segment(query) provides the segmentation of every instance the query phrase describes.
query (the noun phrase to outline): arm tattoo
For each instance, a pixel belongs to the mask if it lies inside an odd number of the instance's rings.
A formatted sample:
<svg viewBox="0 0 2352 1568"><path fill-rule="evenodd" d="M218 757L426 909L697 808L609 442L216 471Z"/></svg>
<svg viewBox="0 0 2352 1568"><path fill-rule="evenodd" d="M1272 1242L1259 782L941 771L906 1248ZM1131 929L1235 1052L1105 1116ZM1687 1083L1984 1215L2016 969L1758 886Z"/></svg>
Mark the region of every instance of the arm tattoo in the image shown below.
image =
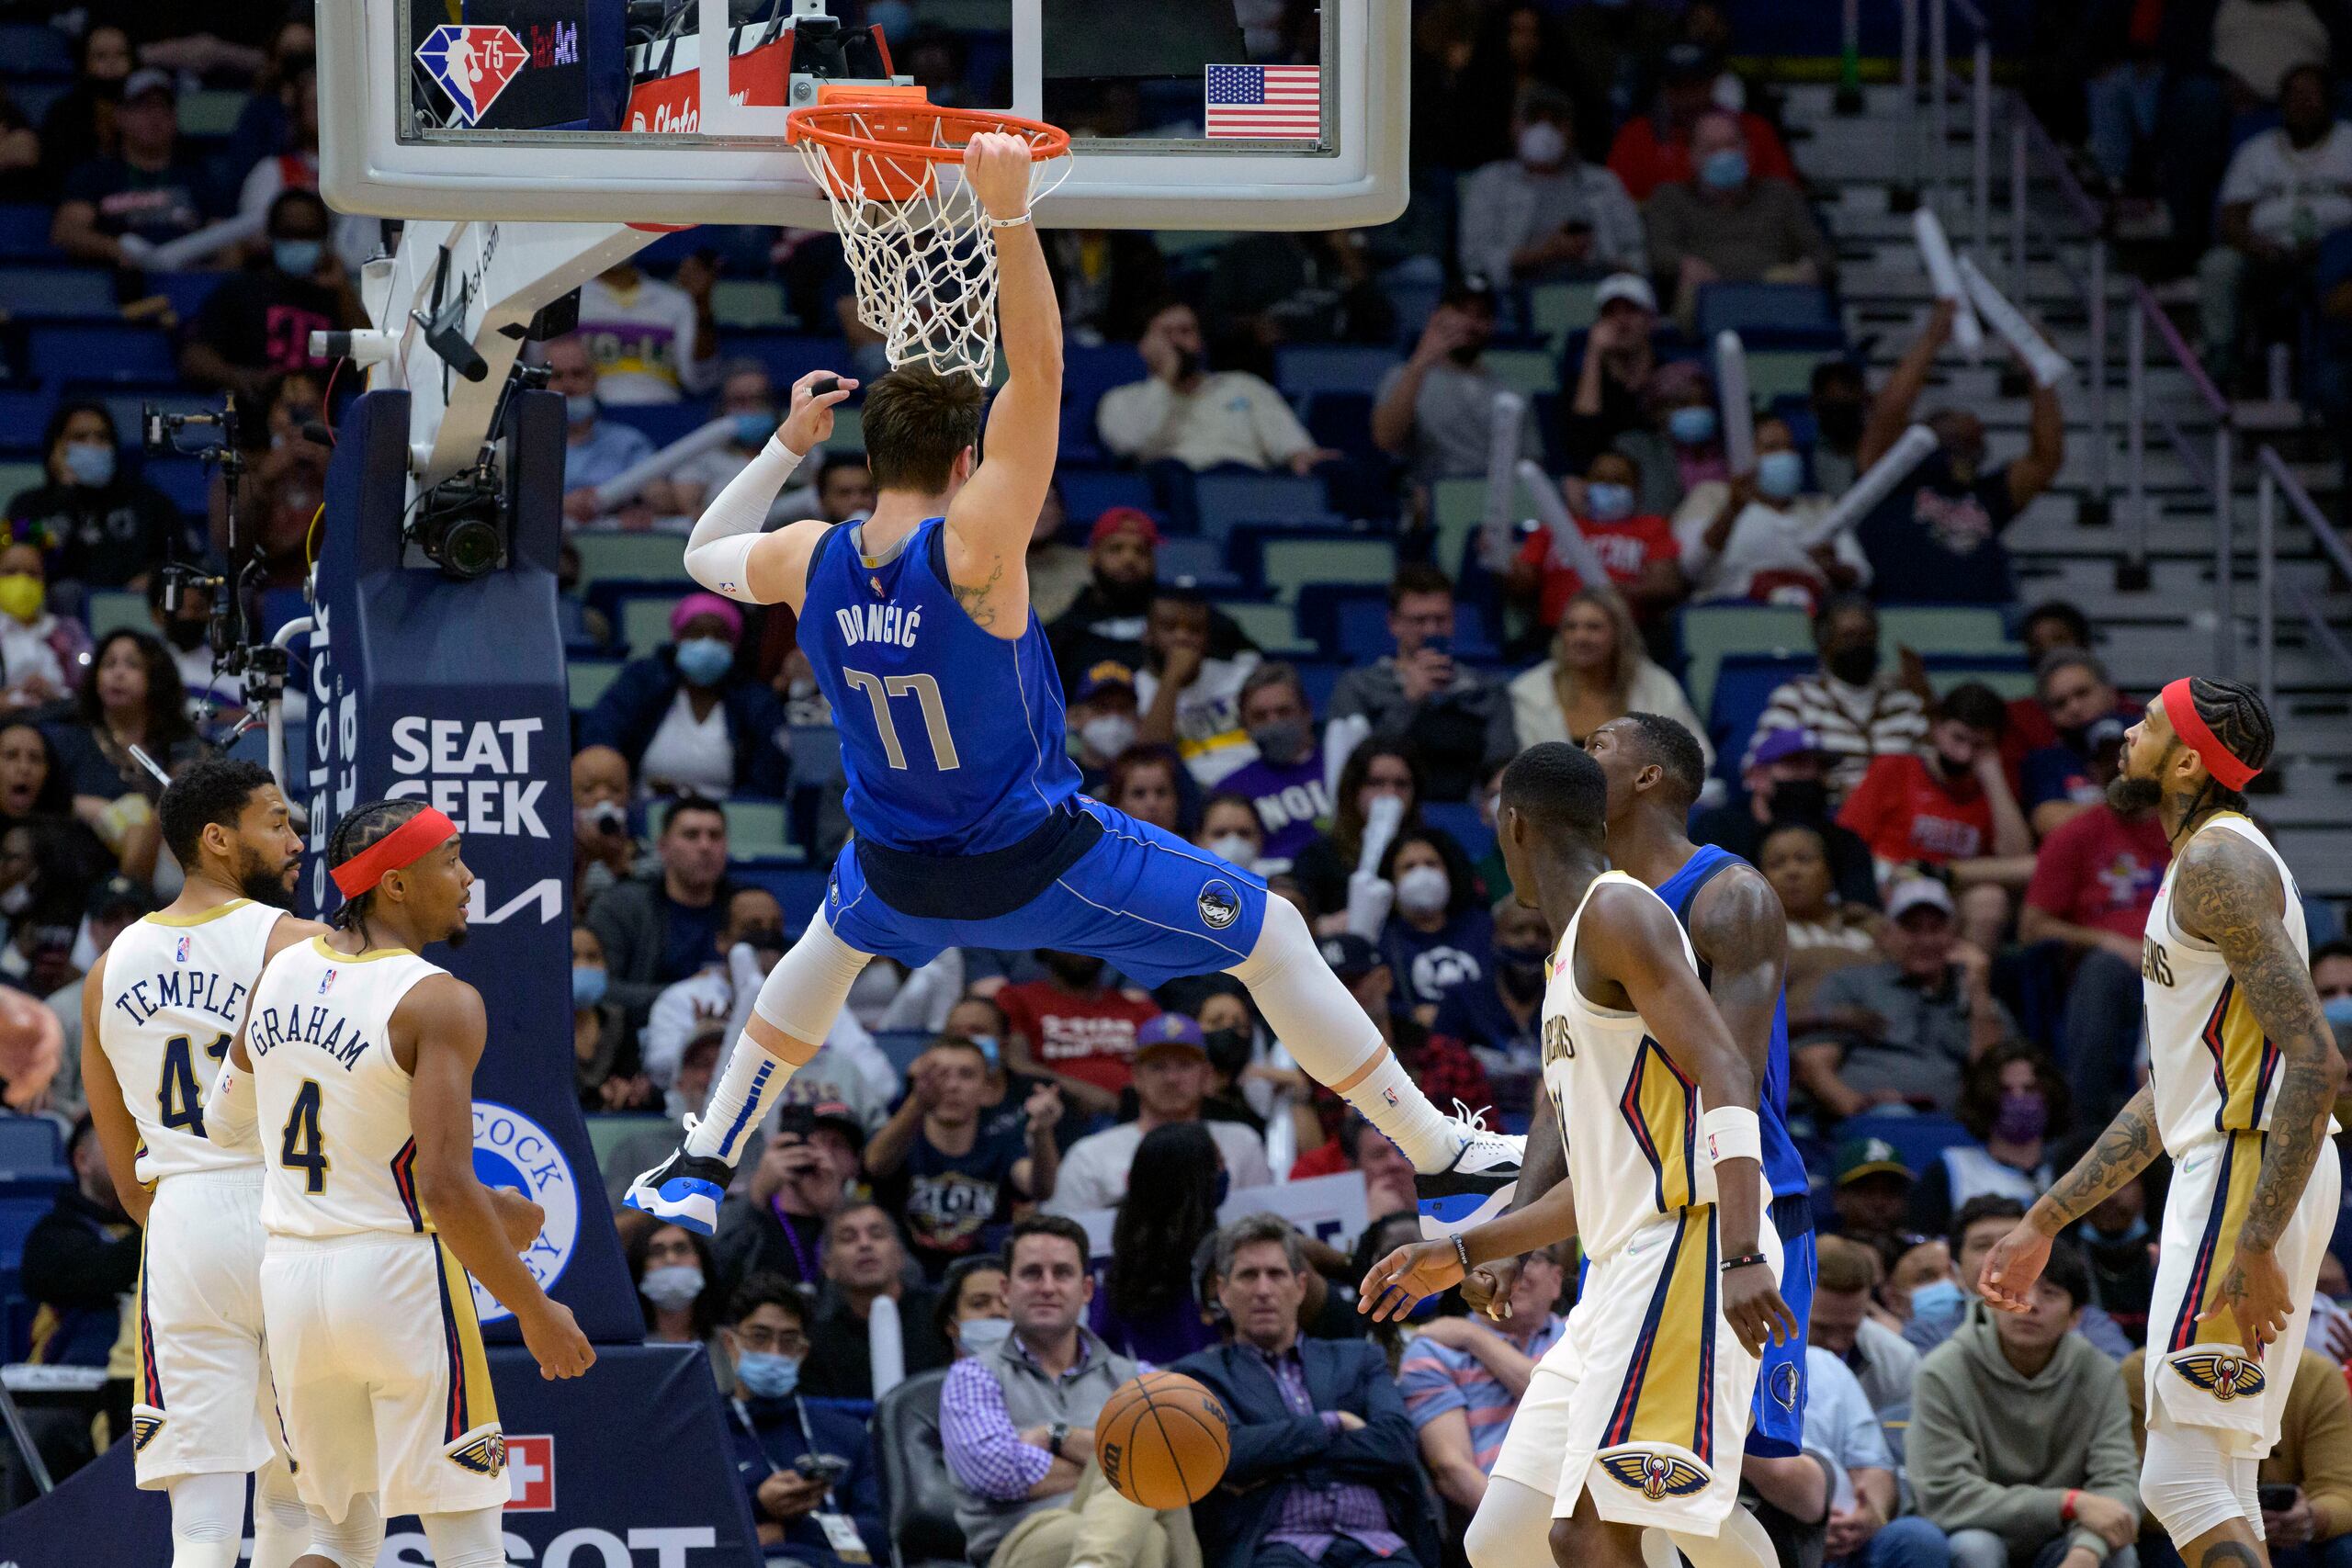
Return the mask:
<svg viewBox="0 0 2352 1568"><path fill-rule="evenodd" d="M951 581L950 585L954 596L975 624L984 629L991 629L995 621L995 607L992 601L993 592L1003 576L1003 560L1001 554L996 559L986 581L976 587Z"/></svg>
<svg viewBox="0 0 2352 1568"><path fill-rule="evenodd" d="M2146 1168L2160 1151L2153 1105L2153 1089L2144 1084L2103 1132L2091 1149L2040 1201L2054 1209L2063 1225L2076 1221Z"/></svg>
<svg viewBox="0 0 2352 1568"><path fill-rule="evenodd" d="M1694 948L1712 971L1710 993L1736 1043L1747 1056L1760 1089L1769 1068L1772 1019L1786 983L1786 917L1778 897L1759 873L1737 866L1721 874L1701 895L1701 906L1694 908L1690 930Z"/></svg>
<svg viewBox="0 0 2352 1568"><path fill-rule="evenodd" d="M2326 1142L2326 1127L2344 1067L2313 989L2307 961L2290 940L2277 905L2282 891L2267 857L2232 833L2200 835L2188 848L2176 881L2176 897L2185 930L2215 944L2281 1062L2264 1156L2239 1240L2243 1246L2265 1251L2273 1247L2301 1200L2310 1174Z"/></svg>

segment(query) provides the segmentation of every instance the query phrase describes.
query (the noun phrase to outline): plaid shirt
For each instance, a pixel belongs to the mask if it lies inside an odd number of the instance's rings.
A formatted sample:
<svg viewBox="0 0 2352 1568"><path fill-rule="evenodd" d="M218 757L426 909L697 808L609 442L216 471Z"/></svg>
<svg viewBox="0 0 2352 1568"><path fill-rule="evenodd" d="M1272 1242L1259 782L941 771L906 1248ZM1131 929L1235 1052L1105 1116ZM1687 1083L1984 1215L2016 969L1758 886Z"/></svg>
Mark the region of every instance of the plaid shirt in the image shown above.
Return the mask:
<svg viewBox="0 0 2352 1568"><path fill-rule="evenodd" d="M1054 1455L1021 1439L1008 1412L1003 1390L993 1372L976 1358L967 1356L956 1360L941 1391L940 1421L944 1458L955 1479L978 1496L1003 1503L1022 1499L1050 1470ZM1081 1334L1076 1361L1063 1375L1065 1382L1085 1371L1091 1350ZM1030 1359L1027 1346L1015 1335L1012 1340L1017 1353Z"/></svg>
<svg viewBox="0 0 2352 1568"><path fill-rule="evenodd" d="M1295 1482L1285 1488L1263 1540L1264 1543L1289 1545L1317 1562L1335 1540L1345 1536L1383 1558L1402 1551L1406 1542L1390 1529L1385 1508L1376 1489L1359 1483L1334 1483L1314 1485ZM1336 1435L1341 1425L1338 1412L1318 1412L1314 1408L1300 1352L1295 1344L1279 1354L1244 1345L1262 1361L1294 1416L1317 1416Z"/></svg>

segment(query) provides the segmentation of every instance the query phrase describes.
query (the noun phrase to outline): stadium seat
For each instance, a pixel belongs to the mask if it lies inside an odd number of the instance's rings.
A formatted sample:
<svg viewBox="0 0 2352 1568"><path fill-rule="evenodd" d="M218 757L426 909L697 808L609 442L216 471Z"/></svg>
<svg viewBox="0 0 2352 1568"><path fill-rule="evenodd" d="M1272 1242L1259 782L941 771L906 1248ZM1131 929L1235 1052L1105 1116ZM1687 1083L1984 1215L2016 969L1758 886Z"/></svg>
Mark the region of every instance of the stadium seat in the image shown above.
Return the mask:
<svg viewBox="0 0 2352 1568"><path fill-rule="evenodd" d="M675 535L589 530L573 533L570 536L581 558L582 583L615 579L690 581L683 562L683 541Z"/></svg>
<svg viewBox="0 0 2352 1568"><path fill-rule="evenodd" d="M187 271L146 274L147 287L152 292L162 295L170 301L174 313L184 321L191 321L200 310L210 295L230 274L217 271Z"/></svg>
<svg viewBox="0 0 2352 1568"><path fill-rule="evenodd" d="M1939 1115L1865 1115L1846 1118L1838 1126L1839 1142L1854 1139L1881 1139L1894 1147L1897 1156L1917 1177L1946 1149L1975 1142L1965 1127L1953 1118Z"/></svg>
<svg viewBox="0 0 2352 1568"><path fill-rule="evenodd" d="M53 209L46 204L0 204L0 259L16 260L55 258L58 254L49 243Z"/></svg>
<svg viewBox="0 0 2352 1568"><path fill-rule="evenodd" d="M112 590L96 590L89 593L85 605L85 619L94 639L101 639L119 630L153 631L144 592Z"/></svg>
<svg viewBox="0 0 2352 1568"><path fill-rule="evenodd" d="M2002 609L1993 606L1945 605L1889 605L1880 609L1881 648L1885 657L1892 659L1905 645L1923 655L2017 655L2021 647L2010 637Z"/></svg>
<svg viewBox="0 0 2352 1568"><path fill-rule="evenodd" d="M1751 397L1767 401L1785 396L1807 393L1814 369L1824 358L1837 358L1840 355L1811 350L1751 350L1747 356Z"/></svg>
<svg viewBox="0 0 2352 1568"><path fill-rule="evenodd" d="M1446 832L1460 843L1474 863L1485 858L1495 847L1495 832L1481 819L1476 805L1467 802L1430 802L1422 803L1421 817L1425 825Z"/></svg>
<svg viewBox="0 0 2352 1568"><path fill-rule="evenodd" d="M111 275L88 268L13 268L0 274L0 299L12 317L25 320L114 322L121 316Z"/></svg>
<svg viewBox="0 0 2352 1568"><path fill-rule="evenodd" d="M1271 657L1315 653L1314 646L1299 636L1291 604L1253 601L1219 600L1217 605L1261 651Z"/></svg>
<svg viewBox="0 0 2352 1568"><path fill-rule="evenodd" d="M1085 527L1106 510L1123 505L1150 512L1156 510L1151 486L1142 474L1127 470L1063 467L1057 476L1068 519Z"/></svg>
<svg viewBox="0 0 2352 1568"><path fill-rule="evenodd" d="M1348 666L1338 662L1306 658L1293 660L1306 692L1310 711L1317 714L1327 714L1339 680L1346 673Z"/></svg>
<svg viewBox="0 0 2352 1568"><path fill-rule="evenodd" d="M929 1048L935 1037L931 1032L922 1030L883 1030L873 1032L873 1040L896 1070L904 1075L917 1057Z"/></svg>
<svg viewBox="0 0 2352 1568"><path fill-rule="evenodd" d="M799 857L787 834L786 804L780 800L732 795L722 802L728 823L729 857L754 858Z"/></svg>
<svg viewBox="0 0 2352 1568"><path fill-rule="evenodd" d="M735 856L729 866L729 878L739 885L762 888L775 897L783 909L787 934L800 931L822 904L831 864L811 865L801 860L777 856L749 860Z"/></svg>
<svg viewBox="0 0 2352 1568"><path fill-rule="evenodd" d="M1330 391L1375 392L1382 379L1401 359L1391 349L1349 344L1306 344L1281 348L1275 355L1275 383L1282 391L1295 398Z"/></svg>
<svg viewBox="0 0 2352 1568"><path fill-rule="evenodd" d="M45 468L39 462L0 462L0 497L12 497L24 491L37 488L50 481Z"/></svg>
<svg viewBox="0 0 2352 1568"><path fill-rule="evenodd" d="M203 89L181 94L178 99L178 130L184 138L220 138L228 136L233 130L249 99L249 94L229 89Z"/></svg>
<svg viewBox="0 0 2352 1568"><path fill-rule="evenodd" d="M172 502L182 513L194 516L204 516L209 511L211 481L209 472L199 463L185 457L147 460L141 467L141 477Z"/></svg>
<svg viewBox="0 0 2352 1568"><path fill-rule="evenodd" d="M1531 329L1557 345L1570 333L1589 328L1597 319L1595 301L1597 282L1572 282L1540 285L1528 289L1527 320Z"/></svg>
<svg viewBox="0 0 2352 1568"><path fill-rule="evenodd" d="M1336 658L1358 665L1394 652L1396 643L1389 630L1386 594L1383 592L1348 591L1332 604L1332 639L1327 646ZM1485 605L1457 600L1451 650L1456 658L1476 662L1496 660L1501 655L1487 626ZM1310 589L1302 594L1300 619L1303 628L1311 625L1304 606Z"/></svg>
<svg viewBox="0 0 2352 1568"><path fill-rule="evenodd" d="M0 389L0 455L40 455L41 439L56 402L49 391L28 389Z"/></svg>
<svg viewBox="0 0 2352 1568"><path fill-rule="evenodd" d="M709 422L712 416L707 406L698 400L671 404L638 404L605 408L601 417L638 429L649 438L657 449L666 446Z"/></svg>
<svg viewBox="0 0 2352 1568"><path fill-rule="evenodd" d="M672 640L668 620L681 595L656 592L633 596L623 601L619 624L622 639L632 657L644 657Z"/></svg>
<svg viewBox="0 0 2352 1568"><path fill-rule="evenodd" d="M1807 654L1813 646L1810 621L1803 610L1781 606L1742 604L1712 604L1686 608L1679 615L1680 643L1684 655L1683 685L1696 713L1709 713L1717 669L1725 655L1767 653L1788 658Z"/></svg>
<svg viewBox="0 0 2352 1568"><path fill-rule="evenodd" d="M961 1568L967 1559L966 1542L957 1519L956 1485L945 1464L939 1426L939 1403L947 1372L940 1370L910 1376L878 1401L874 1413L875 1447L881 1459L881 1487L891 1549L891 1568Z"/></svg>
<svg viewBox="0 0 2352 1568"><path fill-rule="evenodd" d="M38 1186L11 1183L0 1188L0 1266L12 1274L19 1268L24 1243L31 1229L53 1209L55 1190L72 1180L70 1173L61 1168L55 1172L56 1180Z"/></svg>
<svg viewBox="0 0 2352 1568"><path fill-rule="evenodd" d="M62 1139L55 1122L42 1116L0 1117L0 1178L14 1179L24 1176L65 1178Z"/></svg>
<svg viewBox="0 0 2352 1568"><path fill-rule="evenodd" d="M731 330L777 329L796 324L785 308L781 289L774 280L720 280L713 287L711 302L714 320L719 327Z"/></svg>
<svg viewBox="0 0 2352 1568"><path fill-rule="evenodd" d="M1501 386L1531 397L1557 391L1560 387L1560 361L1549 350L1531 349L1490 350L1485 356L1485 366Z"/></svg>
<svg viewBox="0 0 2352 1568"><path fill-rule="evenodd" d="M1702 344L1712 344L1718 333L1726 330L1739 332L1746 348L1843 347L1844 329L1829 290L1813 285L1733 282L1706 284L1699 288L1696 308L1696 334Z"/></svg>
<svg viewBox="0 0 2352 1568"><path fill-rule="evenodd" d="M1385 588L1396 572L1396 546L1391 538L1368 536L1301 537L1278 536L1256 537L1257 580L1283 603L1295 604L1300 590L1307 584L1358 585Z"/></svg>
<svg viewBox="0 0 2352 1568"><path fill-rule="evenodd" d="M34 377L53 386L68 382L159 382L176 385L176 368L170 339L158 331L130 326L54 326L32 330L27 365Z"/></svg>
<svg viewBox="0 0 2352 1568"><path fill-rule="evenodd" d="M1323 484L1318 479L1284 473L1219 472L1201 474L1194 480L1196 505L1204 534L1212 539L1227 539L1238 524L1258 523L1294 526L1336 525L1340 521L1327 507Z"/></svg>
<svg viewBox="0 0 2352 1568"><path fill-rule="evenodd" d="M69 78L75 73L73 45L67 35L57 28L40 23L12 23L0 26L0 62L5 62L5 73L11 80L39 77Z"/></svg>
<svg viewBox="0 0 2352 1568"><path fill-rule="evenodd" d="M1729 654L1723 658L1717 669L1707 712L1710 736L1717 753L1716 773L1731 784L1738 784L1740 764L1750 739L1773 691L1785 682L1815 671L1818 661L1809 653L1794 658L1763 654Z"/></svg>
<svg viewBox="0 0 2352 1568"><path fill-rule="evenodd" d="M594 707L615 679L622 666L620 660L575 659L566 661L570 707L576 712L584 712Z"/></svg>
<svg viewBox="0 0 2352 1568"><path fill-rule="evenodd" d="M831 724L795 726L787 733L787 750L791 762L790 829L792 841L814 854L820 850L828 806L838 815L845 782L839 733Z"/></svg>
<svg viewBox="0 0 2352 1568"><path fill-rule="evenodd" d="M1223 541L1195 536L1170 536L1162 538L1156 552L1158 577L1161 582L1184 584L1210 593L1236 591L1242 586L1241 579L1225 563Z"/></svg>
<svg viewBox="0 0 2352 1568"><path fill-rule="evenodd" d="M802 376L813 370L824 369L845 373L849 370L849 350L842 339L763 332L730 333L727 345L729 356L756 359L766 367L778 390L788 388Z"/></svg>

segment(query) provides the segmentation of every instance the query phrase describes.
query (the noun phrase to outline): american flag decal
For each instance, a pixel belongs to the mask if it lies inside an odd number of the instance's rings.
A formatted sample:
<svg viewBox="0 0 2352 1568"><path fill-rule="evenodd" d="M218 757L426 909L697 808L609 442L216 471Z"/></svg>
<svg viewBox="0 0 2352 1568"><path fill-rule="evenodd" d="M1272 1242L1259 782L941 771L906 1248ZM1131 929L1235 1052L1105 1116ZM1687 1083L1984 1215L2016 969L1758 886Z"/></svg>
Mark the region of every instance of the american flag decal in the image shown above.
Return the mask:
<svg viewBox="0 0 2352 1568"><path fill-rule="evenodd" d="M1319 65L1222 65L1213 64L1205 67L1206 134L1209 139L1315 139L1321 135L1321 95Z"/></svg>

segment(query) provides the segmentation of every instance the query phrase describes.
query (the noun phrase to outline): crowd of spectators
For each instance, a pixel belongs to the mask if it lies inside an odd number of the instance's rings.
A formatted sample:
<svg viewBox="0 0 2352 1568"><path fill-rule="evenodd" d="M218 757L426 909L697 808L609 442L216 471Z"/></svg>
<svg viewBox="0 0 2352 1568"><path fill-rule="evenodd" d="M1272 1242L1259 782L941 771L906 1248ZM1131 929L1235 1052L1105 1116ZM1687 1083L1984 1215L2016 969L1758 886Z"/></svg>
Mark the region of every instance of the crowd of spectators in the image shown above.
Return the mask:
<svg viewBox="0 0 2352 1568"><path fill-rule="evenodd" d="M1519 750L1648 711L1692 730L1715 777L1692 831L1759 864L1789 917L1794 1122L1818 1178L1823 1243L1804 1472L1774 1472L1757 1501L1804 1559L1898 1568L2033 1561L2071 1568L2168 1549L2141 1529L2128 1433L2163 1172L2110 1198L2054 1256L2032 1314L1989 1314L1973 1297L1974 1260L2139 1079L2140 933L2169 855L2159 826L2105 799L2137 701L2109 677L2083 614L2054 600L2015 615L2033 689L2008 699L1888 639L1880 607L1924 601L2018 610L2005 531L2059 479L2067 453L2058 394L2031 390L2021 446L1928 394L1952 315L1931 309L1883 377L1841 351L1756 420L1756 462L1733 468L1719 392L1692 333L1713 285L1835 288L1838 258L1768 91L1730 67L1722 7L1438 1L1416 8L1416 91L1464 111L1414 117L1415 210L1386 230L1240 238L1188 264L1134 234L1048 235L1071 344L1133 346L1132 374L1070 424L1148 504L1045 505L1029 558L1032 597L1066 682L1072 752L1100 796L1262 875L1312 921L1327 962L1432 1099L1522 1115L1535 1074L1547 939L1491 851L1496 773ZM1574 1298L1574 1254L1530 1259L1501 1325L1449 1303L1368 1335L1351 1303L1365 1258L1411 1224L1412 1179L1393 1147L1301 1073L1238 986L1217 976L1145 990L1082 954L955 950L918 970L877 961L748 1155L713 1238L622 1216L649 1341L706 1350L768 1551L820 1568L887 1537L866 1404L938 1371L940 1456L976 1563L1450 1561L1519 1393ZM166 607L158 567L221 548L220 497L194 513L148 481L105 400L60 400L0 543L0 1005L36 1042L0 1059L7 1106L74 1124L71 1185L24 1247L36 1359L105 1363L138 1240L79 1117L79 979L115 933L176 887L134 746L169 770L220 737L200 592ZM804 920L730 854L729 801L781 799L795 781L792 736L831 721L786 617L688 593L639 647L582 594L576 553L560 582L567 636L581 653L627 656L572 735L574 1089L608 1127L608 1186L654 1163L704 1099L759 985ZM50 204L54 247L142 299L153 249L237 211L261 225L173 341L186 387L236 398L254 450L248 498L275 587L300 581L323 488L331 374L310 333L358 321L355 274L384 235L316 197L318 103L308 23L192 39L81 11L74 84L33 125L0 99L0 194ZM2352 321L2352 139L2337 122L2332 0L2092 6L2087 122L2098 164L2127 192L2204 181L2219 223L2175 208L2215 364L2243 370L2304 289ZM875 360L824 236L791 235L751 272L738 245L612 268L582 289L577 330L535 349L566 410L563 513L575 536L679 528L778 428L777 383L719 324L718 285L764 282L861 375ZM1320 671L1260 646L1196 564L1205 482L1238 471L1304 483L1399 548L1373 645ZM1212 1386L1236 1418L1231 1485L1187 1514L1125 1504L1087 1462L1101 1401L1139 1363L1177 1366ZM2318 1562L2352 1534L2352 1320L2333 1313L2299 1374L2290 1439L2263 1472L2280 1557ZM1808 617L1813 653L1735 732L1692 704L1677 613L1712 604L1790 605ZM1570 521L1443 559L1434 512L1444 482L1485 474L1498 443L1542 464ZM1587 289L1592 320L1559 340L1559 389L1496 430L1500 354L1529 352L1532 289ZM1279 384L1277 350L1318 343L1399 349L1341 430ZM1362 1178L1367 1228L1351 1254L1250 1211L1249 1194L1334 1174ZM873 502L862 455L847 441L814 458L770 516L849 522ZM1820 539L1828 505L1917 419L1939 446L1855 531ZM667 406L729 423L724 442L628 494L606 491L656 449L637 416ZM232 136L191 148L175 107L197 84L251 91ZM2313 950L2331 1019L2352 1028L2352 946ZM146 592L143 626L90 635L92 593ZM942 96L957 86L952 39L903 51ZM2225 163L2177 104L2250 130ZM839 847L838 806L805 851Z"/></svg>

